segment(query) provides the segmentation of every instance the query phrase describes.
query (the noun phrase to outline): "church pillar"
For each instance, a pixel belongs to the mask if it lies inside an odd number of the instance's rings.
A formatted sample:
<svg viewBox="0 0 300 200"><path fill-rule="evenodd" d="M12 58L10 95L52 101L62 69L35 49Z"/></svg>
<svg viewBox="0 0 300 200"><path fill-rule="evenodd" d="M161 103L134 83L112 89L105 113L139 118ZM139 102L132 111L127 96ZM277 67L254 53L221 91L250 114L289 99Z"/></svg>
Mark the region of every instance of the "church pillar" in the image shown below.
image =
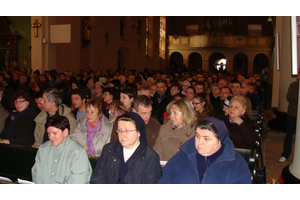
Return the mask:
<svg viewBox="0 0 300 200"><path fill-rule="evenodd" d="M55 23L55 17L49 16L51 17L43 16L32 16L31 19L31 28L32 26L31 35L31 67L33 71L38 69L41 73L47 70L55 69L56 65L56 45L50 43L50 25L56 24ZM34 27L35 19L40 25L41 26L34 28Z"/></svg>
<svg viewBox="0 0 300 200"><path fill-rule="evenodd" d="M293 162L289 165L284 168L282 172L282 177L285 183L294 183L299 184L300 182L300 127L298 126L296 127L295 140L294 153ZM291 50L296 52L297 59L298 63L292 63L292 67L297 69L298 67L299 69L299 54L297 50L298 49L300 49L300 42L299 38L295 35L295 42L297 43L296 48L296 49ZM296 124L299 125L300 123L300 118L298 117L300 112L300 99L299 97L300 93L299 91L298 98L298 105L297 116L297 120ZM290 32L298 32L298 24L295 31L294 29ZM295 20L298 22L300 18L296 17L299 19Z"/></svg>

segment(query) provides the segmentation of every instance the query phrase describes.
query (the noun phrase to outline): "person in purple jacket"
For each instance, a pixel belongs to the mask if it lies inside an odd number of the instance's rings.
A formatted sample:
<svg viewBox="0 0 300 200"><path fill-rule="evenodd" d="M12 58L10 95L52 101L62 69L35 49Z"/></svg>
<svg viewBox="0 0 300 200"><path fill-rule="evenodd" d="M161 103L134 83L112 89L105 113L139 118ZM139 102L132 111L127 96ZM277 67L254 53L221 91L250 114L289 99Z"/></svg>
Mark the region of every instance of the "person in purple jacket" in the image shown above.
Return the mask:
<svg viewBox="0 0 300 200"><path fill-rule="evenodd" d="M179 152L168 161L164 168L162 176L158 182L161 184L236 184L251 184L251 174L248 165L242 156L236 152L233 144L229 138L229 134L224 122L213 117L209 117L199 121L196 125L196 133L194 137L190 139L182 145Z"/></svg>

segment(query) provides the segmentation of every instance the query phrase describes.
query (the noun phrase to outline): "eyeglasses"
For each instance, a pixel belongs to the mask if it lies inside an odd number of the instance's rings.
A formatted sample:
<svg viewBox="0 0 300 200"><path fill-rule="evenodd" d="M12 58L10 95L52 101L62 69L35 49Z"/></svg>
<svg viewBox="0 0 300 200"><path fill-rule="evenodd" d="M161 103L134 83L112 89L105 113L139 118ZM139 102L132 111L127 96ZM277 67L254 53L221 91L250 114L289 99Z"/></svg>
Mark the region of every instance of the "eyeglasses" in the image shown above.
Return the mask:
<svg viewBox="0 0 300 200"><path fill-rule="evenodd" d="M14 101L14 104L22 103L26 101L25 98L24 100L20 100Z"/></svg>
<svg viewBox="0 0 300 200"><path fill-rule="evenodd" d="M133 130L123 130L125 131L120 130L116 130L116 133L122 133L120 134L125 133L127 133L125 134L131 133L137 130L135 129Z"/></svg>
<svg viewBox="0 0 300 200"><path fill-rule="evenodd" d="M199 102L192 102L193 105L199 105L201 103Z"/></svg>

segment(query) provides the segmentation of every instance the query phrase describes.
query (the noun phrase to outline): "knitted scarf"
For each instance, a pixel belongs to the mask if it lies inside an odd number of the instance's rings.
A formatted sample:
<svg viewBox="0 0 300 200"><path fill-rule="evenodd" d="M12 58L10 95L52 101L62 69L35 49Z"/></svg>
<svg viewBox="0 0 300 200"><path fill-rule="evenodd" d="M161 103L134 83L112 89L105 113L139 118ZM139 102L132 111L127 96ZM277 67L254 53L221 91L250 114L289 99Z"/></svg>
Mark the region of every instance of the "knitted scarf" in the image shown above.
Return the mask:
<svg viewBox="0 0 300 200"><path fill-rule="evenodd" d="M102 117L100 117L98 123L97 122L96 126L91 125L87 120L86 122L87 136L86 140L87 152L89 155L94 155L96 153L95 150L93 142L94 137L100 128L102 123Z"/></svg>

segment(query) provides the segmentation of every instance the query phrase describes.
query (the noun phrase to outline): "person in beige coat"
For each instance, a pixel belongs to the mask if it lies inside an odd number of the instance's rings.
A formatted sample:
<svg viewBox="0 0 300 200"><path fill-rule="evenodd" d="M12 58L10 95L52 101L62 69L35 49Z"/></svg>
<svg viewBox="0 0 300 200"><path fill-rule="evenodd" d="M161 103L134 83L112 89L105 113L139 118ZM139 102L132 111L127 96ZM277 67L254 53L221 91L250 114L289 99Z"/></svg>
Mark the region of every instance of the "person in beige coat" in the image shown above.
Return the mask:
<svg viewBox="0 0 300 200"><path fill-rule="evenodd" d="M79 119L77 126L74 132L69 136L74 140L80 144L87 152L88 156L97 157L101 156L103 146L110 142L112 127L112 123L105 116L102 111L102 102L97 99L93 98L87 102L86 107L86 116Z"/></svg>
<svg viewBox="0 0 300 200"><path fill-rule="evenodd" d="M188 100L183 99L179 99L173 101L169 103L166 109L169 117L167 121L161 127L157 138L153 148L159 155L161 161L168 161L172 157L180 150L180 146L195 135L195 126L197 119L196 113L191 104Z"/></svg>
<svg viewBox="0 0 300 200"><path fill-rule="evenodd" d="M60 115L65 117L69 120L70 126L70 133L71 133L75 130L76 126L77 123L74 115L71 111L71 108L63 104L62 103L62 92L57 89L52 87L53 88L48 88L43 91L42 100L41 102L42 106L42 110L37 116L34 120L36 124L34 132L35 141L32 147L37 148L39 148L41 144L49 140L47 130L46 132L45 125L46 123L49 118L54 115Z"/></svg>

